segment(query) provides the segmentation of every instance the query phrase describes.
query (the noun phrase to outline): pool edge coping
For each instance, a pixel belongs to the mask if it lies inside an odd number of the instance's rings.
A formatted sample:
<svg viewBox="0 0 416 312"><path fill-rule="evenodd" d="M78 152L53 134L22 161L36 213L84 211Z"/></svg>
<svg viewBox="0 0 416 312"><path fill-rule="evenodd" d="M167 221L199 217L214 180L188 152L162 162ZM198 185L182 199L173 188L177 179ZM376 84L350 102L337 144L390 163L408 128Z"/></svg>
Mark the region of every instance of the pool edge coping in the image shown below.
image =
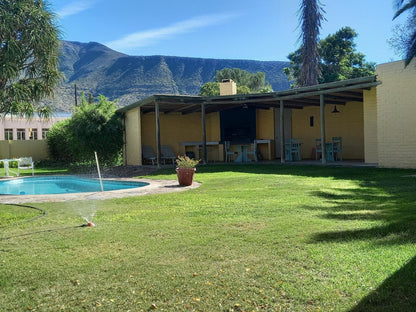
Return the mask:
<svg viewBox="0 0 416 312"><path fill-rule="evenodd" d="M149 184L147 185L136 188L99 192L74 193L66 194L56 194L34 195L0 195L0 204L16 204L31 203L54 202L60 202L82 200L102 200L127 197L148 195L153 194L160 194L184 191L186 190L198 188L201 184L194 181L191 186L180 186L177 180L158 180L143 178L103 178L103 180L109 180L133 182L144 182Z"/></svg>

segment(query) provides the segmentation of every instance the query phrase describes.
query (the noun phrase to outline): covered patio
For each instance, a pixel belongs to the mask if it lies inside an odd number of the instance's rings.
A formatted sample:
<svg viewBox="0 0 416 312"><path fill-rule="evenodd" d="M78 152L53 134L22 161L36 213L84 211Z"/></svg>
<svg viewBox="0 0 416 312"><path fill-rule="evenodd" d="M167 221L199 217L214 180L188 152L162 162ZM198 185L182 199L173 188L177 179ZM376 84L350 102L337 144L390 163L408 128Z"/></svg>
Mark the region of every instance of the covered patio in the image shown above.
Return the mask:
<svg viewBox="0 0 416 312"><path fill-rule="evenodd" d="M124 156L126 164L142 164L141 153L142 140L149 142L154 141L156 153L156 162L159 167L161 163L162 130L167 138L162 140L166 143L169 132L174 132L186 122L188 131L181 136L183 142L175 142L176 146L187 143L201 146L201 160L205 163L208 158L208 148L213 145L223 145L223 133L224 129L220 127L219 116L220 112L241 108L253 109L256 113L256 139L268 144L268 159L277 157L270 157L271 141L277 142L276 151L280 152L280 162L285 164L285 147L288 140L292 135L284 135L288 130L284 123L292 122L292 117L288 118L284 116L288 110L319 109L319 134L320 142L327 142L326 123L326 116L331 106L341 108L350 103L361 103L361 108L364 101L364 92L380 84L375 76L365 77L276 92L256 94L240 94L208 97L168 95L156 95L122 108L118 110L124 114L126 127ZM327 164L326 144L321 144L321 164ZM161 117L169 118L170 122L161 123ZM189 116L193 115L193 119L181 119L181 116ZM312 125L315 119L311 116L309 121ZM223 148L219 148L219 154L224 152ZM148 115L152 115L151 119L145 120ZM363 132L364 128L356 130ZM307 132L308 128L301 131ZM266 116L263 112L268 112Z"/></svg>

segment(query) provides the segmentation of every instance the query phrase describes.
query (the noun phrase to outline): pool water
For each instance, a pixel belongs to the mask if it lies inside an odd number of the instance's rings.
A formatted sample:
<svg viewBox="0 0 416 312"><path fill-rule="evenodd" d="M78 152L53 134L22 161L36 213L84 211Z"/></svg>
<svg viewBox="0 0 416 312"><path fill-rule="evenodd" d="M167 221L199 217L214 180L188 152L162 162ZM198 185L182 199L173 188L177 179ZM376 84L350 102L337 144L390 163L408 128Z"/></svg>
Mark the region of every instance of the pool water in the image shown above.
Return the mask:
<svg viewBox="0 0 416 312"><path fill-rule="evenodd" d="M53 194L82 193L87 192L101 192L101 186L99 180L88 178L82 178L74 176L44 176L40 177L28 177L9 180L0 181L0 194L5 195L30 195ZM103 180L103 187L104 191L108 191L128 189L142 187L149 184L144 182L116 181L118 180Z"/></svg>

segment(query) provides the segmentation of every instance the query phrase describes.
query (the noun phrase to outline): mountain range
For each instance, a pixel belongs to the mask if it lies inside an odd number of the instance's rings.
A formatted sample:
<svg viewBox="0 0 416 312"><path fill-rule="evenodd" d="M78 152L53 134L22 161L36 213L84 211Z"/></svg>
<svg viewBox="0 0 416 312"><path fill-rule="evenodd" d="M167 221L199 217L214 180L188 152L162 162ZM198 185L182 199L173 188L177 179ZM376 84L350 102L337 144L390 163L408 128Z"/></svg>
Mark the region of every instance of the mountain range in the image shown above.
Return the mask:
<svg viewBox="0 0 416 312"><path fill-rule="evenodd" d="M282 70L290 64L282 61L265 61L197 58L170 56L130 56L113 50L99 43L93 42L86 43L62 41L60 61L60 69L66 78L55 91L55 97L51 100L47 100L56 110L70 112L75 102L75 84L77 89L78 101L82 91L95 97L101 94L112 100L116 100L119 107L125 106L155 94L197 95L202 85L214 79L216 71L225 68L239 68L251 72L265 72L266 82L270 83L274 91L288 89L291 85Z"/></svg>

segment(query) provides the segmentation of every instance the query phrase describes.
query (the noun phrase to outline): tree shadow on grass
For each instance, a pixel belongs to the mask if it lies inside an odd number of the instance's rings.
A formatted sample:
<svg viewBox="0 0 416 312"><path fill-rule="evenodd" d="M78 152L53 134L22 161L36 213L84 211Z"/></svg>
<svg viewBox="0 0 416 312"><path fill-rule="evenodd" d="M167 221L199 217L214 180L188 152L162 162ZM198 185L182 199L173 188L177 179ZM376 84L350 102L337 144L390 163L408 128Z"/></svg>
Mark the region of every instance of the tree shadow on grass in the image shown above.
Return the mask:
<svg viewBox="0 0 416 312"><path fill-rule="evenodd" d="M329 231L318 233L312 236L310 242L320 242L324 241L335 242L342 242L354 240L366 240L374 242L376 244L395 244L416 243L416 197L413 191L408 190L408 185L415 185L416 179L409 180L401 178L407 180L408 184L404 185L402 191L396 186L394 193L385 188L380 188L378 192L373 189L364 187L354 190L343 190L343 194L336 194L328 192L316 192L312 194L324 199L332 205L325 207L305 207L309 210L319 210L325 212L320 216L323 218L338 221L377 221L377 225L367 227L336 231Z"/></svg>
<svg viewBox="0 0 416 312"><path fill-rule="evenodd" d="M411 312L416 311L416 295L415 291L416 283L416 256L405 265L388 278L374 291L362 300L353 308L348 312L390 312L394 311Z"/></svg>
<svg viewBox="0 0 416 312"><path fill-rule="evenodd" d="M324 191L312 192L311 195L321 198L327 204L321 206L305 207L306 209L324 212L320 216L326 219L346 222L345 229L336 231L324 231L313 235L310 239L310 243L325 242L332 242L367 241L376 245L402 245L416 242L416 178L403 175L403 171L388 171L381 174L371 171L372 175L363 175L358 179L354 179L360 187L348 189L329 189ZM359 312L416 311L416 257L414 257L389 277L375 290L363 299L353 308L348 312ZM361 227L349 227L347 223L353 221L365 221Z"/></svg>
<svg viewBox="0 0 416 312"><path fill-rule="evenodd" d="M334 180L344 180L353 181L360 187L348 189L330 189L323 191L311 191L310 195L319 198L328 205L304 207L308 210L314 210L322 213L321 217L326 219L349 222L353 221L368 221L362 227L336 231L324 231L316 234L310 238L310 243L325 242L331 242L368 241L375 244L386 245L398 245L416 242L416 178L409 175L415 174L415 170L368 168L355 168L311 166L255 165L236 165L223 164L212 166L198 166L198 174L228 172L237 172L253 174L275 174L277 179L282 175L312 178L330 178ZM395 311L416 311L416 294L414 290L416 286L416 257L413 257L409 262L388 278L374 291L364 298L353 308L348 312ZM371 221L375 222L372 226Z"/></svg>

